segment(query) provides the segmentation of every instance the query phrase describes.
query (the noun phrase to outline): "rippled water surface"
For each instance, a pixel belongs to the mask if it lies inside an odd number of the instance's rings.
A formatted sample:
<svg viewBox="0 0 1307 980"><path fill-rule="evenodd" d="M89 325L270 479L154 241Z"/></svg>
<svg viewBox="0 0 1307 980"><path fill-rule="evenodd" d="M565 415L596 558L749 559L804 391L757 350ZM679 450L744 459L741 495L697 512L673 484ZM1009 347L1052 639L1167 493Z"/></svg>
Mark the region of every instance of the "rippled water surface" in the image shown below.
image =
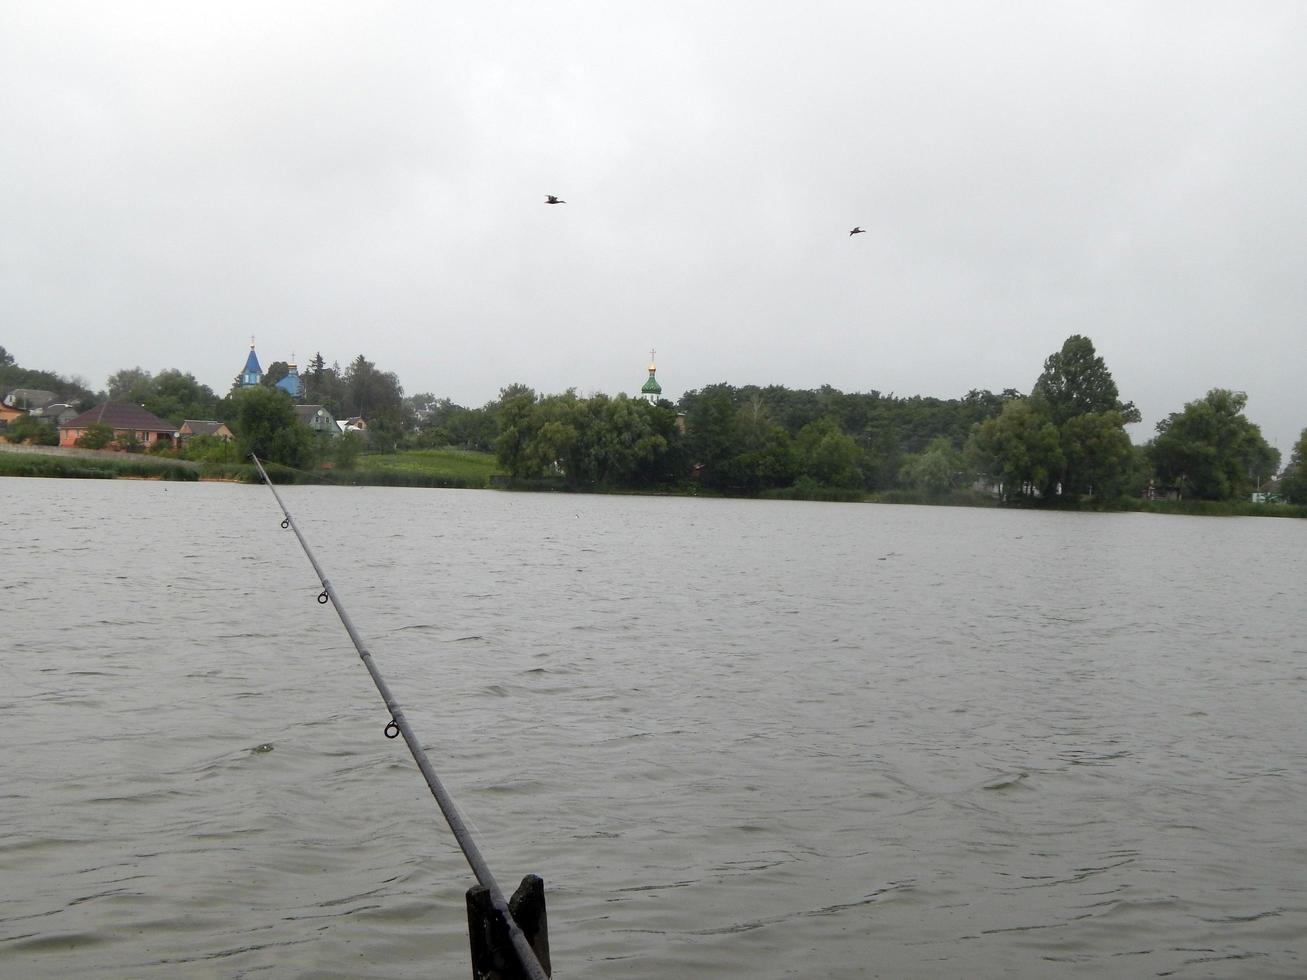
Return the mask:
<svg viewBox="0 0 1307 980"><path fill-rule="evenodd" d="M372 489L291 488L281 491L504 885L536 872L545 879L556 977L1299 977L1307 975L1307 602L1307 525L1303 521L1025 513L959 509ZM402 743L381 737L388 715L266 489L242 486L0 479L0 734L0 976L458 978L469 975L464 897L472 878Z"/></svg>

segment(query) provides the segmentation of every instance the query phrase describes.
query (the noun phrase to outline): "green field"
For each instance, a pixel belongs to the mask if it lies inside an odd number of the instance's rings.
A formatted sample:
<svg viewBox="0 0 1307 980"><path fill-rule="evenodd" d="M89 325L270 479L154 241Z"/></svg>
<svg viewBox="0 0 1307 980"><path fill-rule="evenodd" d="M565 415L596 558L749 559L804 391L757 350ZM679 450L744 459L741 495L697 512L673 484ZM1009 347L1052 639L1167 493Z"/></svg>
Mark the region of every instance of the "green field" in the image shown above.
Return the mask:
<svg viewBox="0 0 1307 980"><path fill-rule="evenodd" d="M449 449L415 450L386 454L364 454L359 456L354 471L362 479L386 474L399 478L396 482L405 482L403 478L445 481L450 485L477 487L489 486L490 476L498 470L497 459L490 453ZM338 475L347 479L347 474L343 472Z"/></svg>

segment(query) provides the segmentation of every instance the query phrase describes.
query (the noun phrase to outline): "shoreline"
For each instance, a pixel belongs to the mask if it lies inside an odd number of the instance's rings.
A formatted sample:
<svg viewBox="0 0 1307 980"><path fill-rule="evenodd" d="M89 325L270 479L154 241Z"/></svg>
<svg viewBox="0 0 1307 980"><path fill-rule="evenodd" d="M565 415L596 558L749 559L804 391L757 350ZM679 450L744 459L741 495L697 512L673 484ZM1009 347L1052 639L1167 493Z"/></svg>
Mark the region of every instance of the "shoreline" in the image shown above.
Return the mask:
<svg viewBox="0 0 1307 980"><path fill-rule="evenodd" d="M478 481L451 475L402 473L362 468L347 473L337 470L314 473L273 466L269 472L276 483L329 486L405 487L419 489L476 489L529 492L624 495L808 502L872 503L896 505L968 507L1056 512L1137 513L1182 516L1307 518L1307 506L1279 503L1254 503L1250 501L1120 501L1104 506L1086 506L1072 501L1051 505L1013 505L972 494L959 493L938 498L902 491L860 494L844 491L806 495L785 492L756 497L670 490L568 490L555 484L533 486L517 481ZM21 446L0 442L0 477L72 479L119 479L166 482L207 482L259 485L262 481L250 464L210 464L101 450Z"/></svg>

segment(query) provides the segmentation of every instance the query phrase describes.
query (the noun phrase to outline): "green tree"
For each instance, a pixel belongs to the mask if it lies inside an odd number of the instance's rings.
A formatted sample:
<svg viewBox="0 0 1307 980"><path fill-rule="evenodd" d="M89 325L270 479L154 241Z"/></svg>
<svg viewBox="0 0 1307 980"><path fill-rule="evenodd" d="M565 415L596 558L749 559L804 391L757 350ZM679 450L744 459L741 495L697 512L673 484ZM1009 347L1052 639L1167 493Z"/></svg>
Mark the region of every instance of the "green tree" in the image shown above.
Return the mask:
<svg viewBox="0 0 1307 980"><path fill-rule="evenodd" d="M1132 474L1135 450L1129 436L1124 429L1124 420L1119 410L1097 411L1072 416L1062 426L1059 435L1065 463L1063 473L1063 493L1088 495L1101 499L1110 499L1121 495L1129 485Z"/></svg>
<svg viewBox="0 0 1307 980"><path fill-rule="evenodd" d="M583 411L573 389L560 394L542 397L533 408L531 421L533 433L527 444L526 458L529 462L529 472L534 475L565 475L571 487L576 487L580 478L579 445L580 428L583 423Z"/></svg>
<svg viewBox="0 0 1307 980"><path fill-rule="evenodd" d="M632 408L642 413L647 421L652 442L647 453L641 455L629 476L630 485L639 488L650 488L675 485L686 479L689 474L689 464L683 428L674 405L665 400L652 404L639 400L632 400Z"/></svg>
<svg viewBox="0 0 1307 980"><path fill-rule="evenodd" d="M381 371L361 354L351 362L344 375L346 395L343 407L346 417L362 417L368 422L369 442L374 448L385 450L393 449L412 425L412 410L404 404L403 389L395 373Z"/></svg>
<svg viewBox="0 0 1307 980"><path fill-rule="evenodd" d="M1182 495L1212 500L1229 500L1247 497L1256 483L1269 481L1278 468L1280 453L1266 443L1258 427L1242 415L1248 399L1244 393L1223 389L1211 389L1203 399L1187 403L1182 412L1174 413L1157 423L1157 435L1147 447L1149 459L1157 476L1165 485L1176 487Z"/></svg>
<svg viewBox="0 0 1307 980"><path fill-rule="evenodd" d="M783 427L772 421L761 398L755 395L737 409L735 421L735 444L739 450L727 461L721 476L727 489L753 494L768 489L790 485L797 474L797 467L791 438Z"/></svg>
<svg viewBox="0 0 1307 980"><path fill-rule="evenodd" d="M184 419L204 419L213 418L217 411L218 399L212 389L198 382L193 374L174 369L164 369L151 379L145 396L141 402L148 411L179 426Z"/></svg>
<svg viewBox="0 0 1307 980"><path fill-rule="evenodd" d="M1052 420L1058 431L1064 466L1057 478L1065 494L1103 497L1116 496L1124 485L1132 453L1130 440L1124 429L1125 424L1139 421L1141 415L1132 403L1122 403L1114 379L1089 339L1078 334L1066 339L1060 350L1049 356L1031 394L1031 401Z"/></svg>
<svg viewBox="0 0 1307 980"><path fill-rule="evenodd" d="M514 477L523 478L539 476L532 468L533 463L528 453L528 445L534 434L534 408L536 400L535 392L524 385L514 384L502 389L495 411L498 429L495 445L496 456L500 464Z"/></svg>
<svg viewBox="0 0 1307 980"><path fill-rule="evenodd" d="M855 439L843 431L832 416L826 415L806 424L799 431L794 444L799 473L810 477L818 483L830 487L855 488L863 486L864 477L859 465L862 454Z"/></svg>
<svg viewBox="0 0 1307 980"><path fill-rule="evenodd" d="M293 400L284 391L257 386L236 392L233 396L237 412L235 422L238 450L241 459L247 459L252 452L262 460L275 462L296 468L304 466L312 459L314 450L312 431L297 420Z"/></svg>
<svg viewBox="0 0 1307 980"><path fill-rule="evenodd" d="M1297 504L1307 504L1307 428L1305 428L1291 451L1290 461L1281 479L1281 494L1286 501Z"/></svg>
<svg viewBox="0 0 1307 980"><path fill-rule="evenodd" d="M288 362L279 360L271 363L268 367L260 381L261 384L266 387L275 387L277 383L287 377L289 373L289 366Z"/></svg>
<svg viewBox="0 0 1307 980"><path fill-rule="evenodd" d="M181 456L188 460L216 463L231 463L240 462L237 446L235 442L210 435L196 435L184 441Z"/></svg>
<svg viewBox="0 0 1307 980"><path fill-rule="evenodd" d="M323 364L322 357L319 352L310 362L308 371L302 378L304 389L303 401L307 404L322 404L336 419L348 417L345 407L347 399L347 389L338 364L327 367Z"/></svg>
<svg viewBox="0 0 1307 980"><path fill-rule="evenodd" d="M447 446L480 451L493 451L496 437L498 433L495 415L496 402L482 408L471 409L455 404L448 398L432 399L427 404L425 415L421 422L416 444L424 449Z"/></svg>
<svg viewBox="0 0 1307 980"><path fill-rule="evenodd" d="M1046 358L1043 371L1032 390L1031 397L1043 403L1055 425L1060 426L1076 415L1117 410L1126 423L1140 421L1140 414L1132 403L1121 403L1117 387L1102 358L1098 356L1089 338L1074 334L1066 340L1060 350Z"/></svg>
<svg viewBox="0 0 1307 980"><path fill-rule="evenodd" d="M138 366L119 370L107 378L107 394L110 401L130 402L139 405L144 404L152 392L152 374Z"/></svg>
<svg viewBox="0 0 1307 980"><path fill-rule="evenodd" d="M957 451L946 436L937 436L922 453L909 456L902 465L901 480L913 488L931 495L940 495L962 487L968 482L968 468L961 452Z"/></svg>
<svg viewBox="0 0 1307 980"><path fill-rule="evenodd" d="M1032 487L1041 497L1050 498L1056 493L1058 475L1062 470L1064 462L1057 428L1041 406L1028 399L1008 401L999 416L981 423L975 428L969 448L980 469L1002 486L1004 500L1023 492L1025 487Z"/></svg>
<svg viewBox="0 0 1307 980"><path fill-rule="evenodd" d="M692 464L701 468L704 485L721 488L730 484L729 462L740 452L736 422L736 409L731 386L723 383L710 386L682 401L687 411L686 419L688 448Z"/></svg>
<svg viewBox="0 0 1307 980"><path fill-rule="evenodd" d="M76 441L78 447L90 449L104 449L114 441L114 432L112 428L102 423L92 423Z"/></svg>
<svg viewBox="0 0 1307 980"><path fill-rule="evenodd" d="M16 364L16 360L14 356L7 351L3 346L0 346L0 367L7 367Z"/></svg>
<svg viewBox="0 0 1307 980"><path fill-rule="evenodd" d="M54 425L48 420L27 415L13 420L2 433L9 442L17 444L29 444L55 446L59 443L58 433Z"/></svg>
<svg viewBox="0 0 1307 980"><path fill-rule="evenodd" d="M332 459L335 467L342 470L351 470L355 467L358 455L362 448L362 440L356 432L345 432L340 437L333 440L332 448Z"/></svg>
<svg viewBox="0 0 1307 980"><path fill-rule="evenodd" d="M599 486L630 487L637 484L637 474L645 467L666 454L669 448L668 440L655 424L655 410L646 402L621 394L615 397L597 394L585 401L576 460L579 465L578 477Z"/></svg>

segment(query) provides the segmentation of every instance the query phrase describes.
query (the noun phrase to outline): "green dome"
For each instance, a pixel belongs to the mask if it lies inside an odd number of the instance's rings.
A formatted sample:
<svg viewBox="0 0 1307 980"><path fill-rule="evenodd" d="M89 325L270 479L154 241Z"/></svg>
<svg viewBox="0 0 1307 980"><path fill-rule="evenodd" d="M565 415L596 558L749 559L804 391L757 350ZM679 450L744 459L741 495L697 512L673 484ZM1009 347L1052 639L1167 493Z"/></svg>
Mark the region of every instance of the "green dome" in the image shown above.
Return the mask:
<svg viewBox="0 0 1307 980"><path fill-rule="evenodd" d="M644 394L661 394L662 390L661 387L652 373L642 387L641 392Z"/></svg>

